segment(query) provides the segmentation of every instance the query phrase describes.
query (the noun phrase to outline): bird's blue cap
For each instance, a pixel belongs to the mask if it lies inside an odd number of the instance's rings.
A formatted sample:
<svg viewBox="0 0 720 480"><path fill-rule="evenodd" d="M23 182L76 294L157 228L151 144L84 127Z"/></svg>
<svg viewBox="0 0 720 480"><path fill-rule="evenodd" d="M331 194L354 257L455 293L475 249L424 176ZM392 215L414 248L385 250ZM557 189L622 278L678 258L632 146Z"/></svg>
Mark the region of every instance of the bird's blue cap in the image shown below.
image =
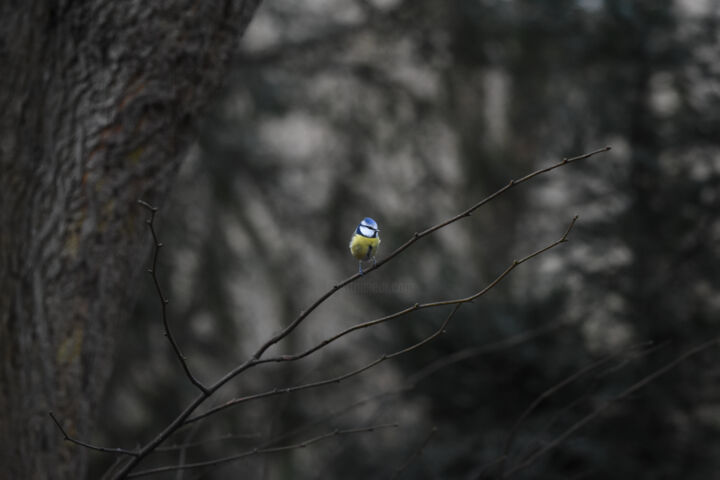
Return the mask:
<svg viewBox="0 0 720 480"><path fill-rule="evenodd" d="M371 218L370 217L366 217L362 220L360 225L364 226L369 227L375 230L379 230L377 223Z"/></svg>

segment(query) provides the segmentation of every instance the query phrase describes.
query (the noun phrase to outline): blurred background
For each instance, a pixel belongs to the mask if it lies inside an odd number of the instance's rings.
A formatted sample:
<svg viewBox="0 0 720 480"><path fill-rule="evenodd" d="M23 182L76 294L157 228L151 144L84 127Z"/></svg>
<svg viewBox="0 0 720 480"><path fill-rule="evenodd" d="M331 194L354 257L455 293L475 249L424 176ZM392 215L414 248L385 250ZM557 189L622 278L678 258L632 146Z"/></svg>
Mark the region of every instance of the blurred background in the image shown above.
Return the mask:
<svg viewBox="0 0 720 480"><path fill-rule="evenodd" d="M145 466L213 459L262 447L293 444L334 430L397 422L399 427L333 438L310 446L156 478L190 479L471 478L712 478L720 469L720 357L717 348L702 350L661 375L652 374L694 347L718 336L720 271L720 4L711 0L453 0L265 0L243 39L243 53L224 89L197 124L199 142L187 158L169 203L161 206L156 227L165 246L159 265L175 335L196 374L207 383L218 379L336 283L357 272L346 245L359 220L372 216L381 227L380 259L419 231L457 214L515 178L563 159L609 145L612 151L557 170L509 191L471 216L424 239L390 263L333 296L268 354L297 353L348 327L420 302L467 296L486 286L513 261L561 237L574 214L580 217L569 242L521 266L486 296L461 308L442 336L425 346L337 384L246 403L182 430L167 445L199 444L156 454ZM174 418L195 395L163 335L158 301L149 277L132 323L121 340L97 442L129 448L149 438ZM339 376L432 335L450 311L448 307L426 310L347 336L299 362L259 367L229 383L209 405L240 396ZM91 479L108 467L108 458L96 454Z"/></svg>

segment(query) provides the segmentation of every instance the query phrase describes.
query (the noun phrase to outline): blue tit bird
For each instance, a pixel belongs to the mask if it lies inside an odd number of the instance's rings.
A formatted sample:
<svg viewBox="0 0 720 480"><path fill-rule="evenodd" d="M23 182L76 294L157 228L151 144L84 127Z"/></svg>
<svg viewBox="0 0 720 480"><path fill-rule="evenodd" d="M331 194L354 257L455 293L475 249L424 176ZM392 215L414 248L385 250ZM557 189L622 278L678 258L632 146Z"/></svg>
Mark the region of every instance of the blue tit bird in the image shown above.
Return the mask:
<svg viewBox="0 0 720 480"><path fill-rule="evenodd" d="M357 227L350 241L349 246L352 255L359 260L359 273L363 275L362 262L365 260L373 260L373 267L376 263L375 258L375 254L380 243L379 232L380 231L377 224L372 218L366 217L360 223Z"/></svg>

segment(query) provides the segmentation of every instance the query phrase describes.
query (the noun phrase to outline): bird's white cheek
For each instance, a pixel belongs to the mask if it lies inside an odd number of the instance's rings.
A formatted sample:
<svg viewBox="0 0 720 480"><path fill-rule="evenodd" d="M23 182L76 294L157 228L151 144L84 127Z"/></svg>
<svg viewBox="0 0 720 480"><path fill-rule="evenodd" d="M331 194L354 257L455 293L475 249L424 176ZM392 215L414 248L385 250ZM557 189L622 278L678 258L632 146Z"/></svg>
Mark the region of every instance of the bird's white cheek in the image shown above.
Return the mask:
<svg viewBox="0 0 720 480"><path fill-rule="evenodd" d="M368 237L372 237L375 233L376 232L372 229L364 226L360 226L359 229L360 233L364 236Z"/></svg>

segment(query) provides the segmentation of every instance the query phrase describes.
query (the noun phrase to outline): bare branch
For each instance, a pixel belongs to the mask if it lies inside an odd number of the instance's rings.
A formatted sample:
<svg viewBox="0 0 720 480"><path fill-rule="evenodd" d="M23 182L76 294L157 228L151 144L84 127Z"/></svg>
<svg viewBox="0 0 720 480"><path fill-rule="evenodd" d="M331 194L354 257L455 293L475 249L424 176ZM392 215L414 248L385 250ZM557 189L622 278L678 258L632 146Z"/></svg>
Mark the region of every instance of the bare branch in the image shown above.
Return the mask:
<svg viewBox="0 0 720 480"><path fill-rule="evenodd" d="M352 332L370 327L396 319L418 310L456 304L470 303L484 295L498 284L513 270L521 264L567 241L569 234L579 217L575 216L560 239L534 252L519 260L514 260L511 265L490 283L474 294L467 297L424 303L418 303L391 314L352 326L300 353L292 355L285 355L257 360L255 364L268 363L273 363L299 360L323 348L333 342Z"/></svg>
<svg viewBox="0 0 720 480"><path fill-rule="evenodd" d="M192 414L205 400L229 381L246 370L259 364L261 357L266 350L280 341L291 333L320 305L340 289L360 278L361 274L356 274L335 285L319 298L282 330L263 343L251 357L227 373L208 388L194 382L202 392L166 427L140 449L138 455L125 464L117 474L115 478L125 478L140 461L155 450L163 442L183 425ZM386 258L367 270L366 274L378 268L399 255L418 240L460 219L468 216L478 208L499 196L511 188L557 168L592 156L610 150L610 146L599 150L568 159L529 174L517 180L511 180L509 184L482 200L465 211L420 233L416 233L404 244L399 247ZM459 305L470 302L479 297L498 283L518 265L556 245L567 241L567 236L574 224L574 218L566 233L559 241L520 260L517 260L490 285L469 298L424 304L424 308L445 305ZM179 354L181 361L189 374L184 358ZM152 216L152 206L142 201L143 206L150 207Z"/></svg>
<svg viewBox="0 0 720 480"><path fill-rule="evenodd" d="M606 147L578 156L570 158L565 158L561 161L550 166L535 171L516 180L511 180L508 184L464 211L447 220L437 224L421 232L414 233L412 237L383 260L378 261L371 267L365 270L363 274L357 273L335 285L328 291L320 297L282 330L267 341L254 353L253 358L259 359L268 348L277 343L288 335L313 311L330 297L345 286L370 273L395 258L420 239L463 218L470 216L474 211L493 200L512 188L536 177L560 167L585 159L597 154L609 151L612 147ZM231 371L230 376L234 376Z"/></svg>
<svg viewBox="0 0 720 480"><path fill-rule="evenodd" d="M473 357L514 347L572 324L572 322L560 321L514 335L503 339L478 346L465 349L455 353L440 358L411 376L401 385L397 388L367 397L345 406L330 413L321 419L317 419L293 430L284 433L276 438L280 439L295 435L312 427L342 416L353 410L381 400L390 398L413 389L418 383L435 373L453 364Z"/></svg>
<svg viewBox="0 0 720 480"><path fill-rule="evenodd" d="M303 352L295 355L286 355L260 360L256 360L255 364L278 362L294 361L305 357L317 351L338 339L352 332L392 320L408 314L417 310L448 305L454 305L455 307L437 332L419 343L393 354L385 355L362 367L335 378L297 386L284 388L278 388L265 392L233 399L215 407L201 414L192 417L186 420L185 425L207 417L232 406L261 398L312 388L339 382L345 379L363 372L388 359L411 351L430 341L442 333L449 320L453 317L461 305L471 302L488 292L507 276L514 268L538 255L567 241L568 236L577 220L577 216L575 216L560 239L530 254L519 260L514 260L509 267L487 286L473 295L453 300L447 300L413 305L395 313L350 327Z"/></svg>
<svg viewBox="0 0 720 480"><path fill-rule="evenodd" d="M541 457L558 446L574 433L599 415L614 403L620 401L638 391L691 357L712 347L720 346L720 337L716 337L693 348L684 353L662 367L647 375L620 393L607 400L594 410L569 427L561 434L524 460L524 461L510 469L502 478L506 478L530 466L534 463Z"/></svg>
<svg viewBox="0 0 720 480"><path fill-rule="evenodd" d="M384 354L368 364L339 376L323 380L285 388L276 388L272 390L256 394L230 400L203 413L192 417L185 421L186 425L207 417L233 406L250 401L293 392L303 390L321 387L326 385L338 383L349 378L357 375L387 360L412 351L417 349L443 334L449 322L462 304L458 304L453 309L438 329L432 334L420 341L402 350L389 354Z"/></svg>
<svg viewBox="0 0 720 480"><path fill-rule="evenodd" d="M170 342L189 380L205 394L209 393L208 388L203 385L191 372L187 364L186 357L181 353L180 349L171 332L168 321L167 314L167 306L169 301L163 294L157 273L157 266L160 250L163 246L157 236L154 226L154 222L157 208L142 200L138 200L138 203L144 207L150 212L150 216L146 221L152 236L154 244L152 263L152 267L148 271L151 275L161 304L162 318L165 332L164 333Z"/></svg>
<svg viewBox="0 0 720 480"><path fill-rule="evenodd" d="M51 418L63 435L65 440L92 450L108 453L121 454L135 457L139 456L139 452L120 448L111 448L96 446L70 437L55 416L53 412L48 412Z"/></svg>
<svg viewBox="0 0 720 480"><path fill-rule="evenodd" d="M461 304L458 304L436 332L415 344L392 354L382 356L364 367L357 369L342 376L323 381L285 389L276 389L271 391L237 400L233 405L265 396L270 396L302 389L313 388L332 383L336 383L349 377L360 373L386 360L402 354L407 353L418 348L432 340L444 332L449 321L459 308ZM208 397L202 393L167 427L139 451L137 457L123 466L115 478L128 478L131 470L140 460L155 450L165 440L182 426L188 424L188 418L197 407ZM221 386L216 383L210 387L210 395ZM221 410L231 405L225 404L216 408L213 412ZM198 416L190 421L199 420L202 416Z"/></svg>
<svg viewBox="0 0 720 480"><path fill-rule="evenodd" d="M458 299L413 306L410 310L406 309L393 316L384 317L378 321L364 322L362 329L398 316L406 314L418 308L425 308L446 305L454 305L454 308L438 331L420 342L405 349L388 355L384 355L364 366L340 376L312 383L292 387L278 388L269 391L234 399L213 408L203 413L190 418L183 417L181 425L186 425L207 417L230 407L253 400L306 389L315 388L330 384L337 383L367 370L388 359L416 349L442 334L447 324L461 306L478 298L496 285L514 269L519 265L556 246L567 241L568 236L578 217L575 217L560 239L534 252L519 260L515 260L505 271L486 287L472 296ZM245 362L244 367L248 368L264 361L259 360ZM274 361L288 361L293 358L289 356L282 356ZM358 329L352 328L340 333L344 335ZM177 428L167 431L166 438ZM217 384L210 387L211 392L215 391ZM195 400L199 405L204 399L199 398ZM320 345L326 345L331 342L327 341ZM183 413L194 410L195 406ZM296 355L295 359L302 357ZM317 351L316 347L311 351Z"/></svg>
<svg viewBox="0 0 720 480"><path fill-rule="evenodd" d="M396 479L400 477L404 472L412 463L415 459L421 456L424 450L437 430L436 426L432 428L429 433L419 447L413 451L413 452L400 467L396 469L396 470L391 478Z"/></svg>
<svg viewBox="0 0 720 480"><path fill-rule="evenodd" d="M565 327L572 325L572 321L562 320L517 334L507 338L491 343L467 348L441 358L431 363L409 377L406 382L407 388L411 388L424 379L442 369L459 362L481 355L498 351L518 345L538 337Z"/></svg>
<svg viewBox="0 0 720 480"><path fill-rule="evenodd" d="M216 437L194 441L186 441L185 443L170 445L162 447L158 447L155 451L160 452L168 452L201 446L206 446L211 443L220 442L224 442L230 440L242 440L255 439L261 436L259 433L247 434L237 434L229 433L224 435L220 435Z"/></svg>
<svg viewBox="0 0 720 480"><path fill-rule="evenodd" d="M590 363L544 391L527 407L517 419L508 433L504 444L503 453L500 459L500 477L504 475L505 462L507 461L511 445L521 425L528 416L545 400L566 386L571 384L587 374L619 358L640 350L646 350L653 342L645 342L631 347L629 349L607 355L594 362Z"/></svg>
<svg viewBox="0 0 720 480"><path fill-rule="evenodd" d="M171 465L144 470L129 474L126 478L133 478L167 472L181 470L215 466L221 464L230 462L255 455L264 454L275 453L303 448L321 441L338 436L372 432L382 429L393 428L397 428L399 424L380 424L374 426L343 430L337 429L332 431L303 441L298 443L274 447L258 448L238 454L208 461L179 465Z"/></svg>

